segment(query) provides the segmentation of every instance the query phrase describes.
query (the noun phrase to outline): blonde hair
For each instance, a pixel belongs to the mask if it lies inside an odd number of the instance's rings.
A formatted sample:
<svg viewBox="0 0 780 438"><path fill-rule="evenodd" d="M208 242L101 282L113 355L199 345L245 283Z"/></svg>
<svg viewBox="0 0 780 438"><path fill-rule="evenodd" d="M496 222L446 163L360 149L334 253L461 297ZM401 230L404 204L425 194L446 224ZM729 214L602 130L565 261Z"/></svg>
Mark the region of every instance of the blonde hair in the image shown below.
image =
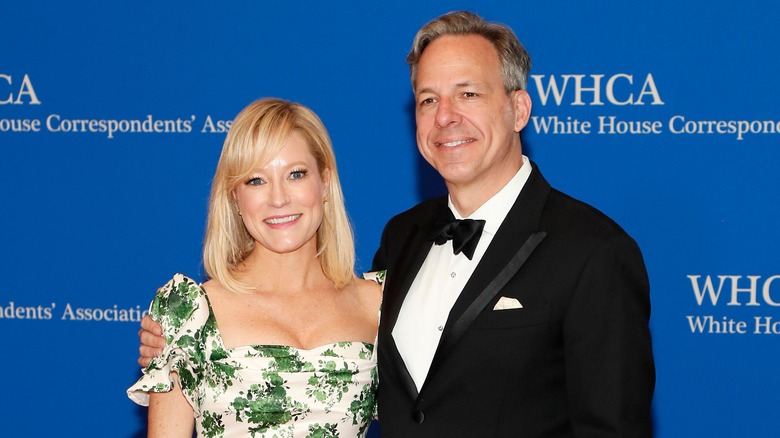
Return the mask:
<svg viewBox="0 0 780 438"><path fill-rule="evenodd" d="M316 161L321 176L328 169L330 178L326 190L323 219L317 231L317 254L324 273L338 288L343 288L355 279L354 264L355 259L353 235L346 211L331 141L326 129L317 115L310 109L300 104L273 98L264 98L251 103L236 116L227 134L212 183L203 253L204 268L209 277L215 279L228 289L239 292L247 292L252 286L240 281L236 276L238 267L254 249L255 242L244 226L233 193L236 187L247 178L255 168L264 166L277 155L293 132L300 134L306 142Z"/></svg>
<svg viewBox="0 0 780 438"><path fill-rule="evenodd" d="M407 56L406 61L410 68L410 74L413 88L416 80L418 64L424 50L432 42L438 38L449 35L479 35L488 40L496 48L501 66L500 72L506 92L527 89L528 74L531 68L531 60L526 50L512 30L504 24L487 22L479 16L467 11L454 11L435 18L420 29L414 39L411 50Z"/></svg>

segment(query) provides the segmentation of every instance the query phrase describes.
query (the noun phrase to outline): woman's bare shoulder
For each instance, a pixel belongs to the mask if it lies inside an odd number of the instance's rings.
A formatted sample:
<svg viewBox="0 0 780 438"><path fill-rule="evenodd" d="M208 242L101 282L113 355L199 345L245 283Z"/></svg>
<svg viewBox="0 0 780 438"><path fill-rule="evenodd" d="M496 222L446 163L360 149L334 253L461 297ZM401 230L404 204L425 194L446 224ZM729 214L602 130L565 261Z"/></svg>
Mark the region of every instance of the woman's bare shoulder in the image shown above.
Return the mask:
<svg viewBox="0 0 780 438"><path fill-rule="evenodd" d="M382 286L375 281L357 278L349 288L353 288L353 292L359 300L374 308L374 307L378 309L382 298Z"/></svg>

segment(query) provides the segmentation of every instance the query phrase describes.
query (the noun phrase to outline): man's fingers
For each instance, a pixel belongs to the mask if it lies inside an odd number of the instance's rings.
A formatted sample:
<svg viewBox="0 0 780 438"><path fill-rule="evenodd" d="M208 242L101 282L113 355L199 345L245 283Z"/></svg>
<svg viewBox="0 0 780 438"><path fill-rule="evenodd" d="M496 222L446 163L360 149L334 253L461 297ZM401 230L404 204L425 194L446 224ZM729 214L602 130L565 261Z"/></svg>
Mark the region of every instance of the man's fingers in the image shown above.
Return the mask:
<svg viewBox="0 0 780 438"><path fill-rule="evenodd" d="M156 353L149 356L156 356L160 354L165 346L165 339L162 337L146 330L142 330L139 334L139 336L142 346L142 353L144 347L149 347L150 353L153 349Z"/></svg>
<svg viewBox="0 0 780 438"><path fill-rule="evenodd" d="M153 333L158 336L162 336L162 329L160 325L152 319L149 315L145 315L141 322L142 329Z"/></svg>
<svg viewBox="0 0 780 438"><path fill-rule="evenodd" d="M140 356L137 362L143 367L148 366L151 361L151 359L161 354L163 350L145 345L141 345L139 348L139 352Z"/></svg>

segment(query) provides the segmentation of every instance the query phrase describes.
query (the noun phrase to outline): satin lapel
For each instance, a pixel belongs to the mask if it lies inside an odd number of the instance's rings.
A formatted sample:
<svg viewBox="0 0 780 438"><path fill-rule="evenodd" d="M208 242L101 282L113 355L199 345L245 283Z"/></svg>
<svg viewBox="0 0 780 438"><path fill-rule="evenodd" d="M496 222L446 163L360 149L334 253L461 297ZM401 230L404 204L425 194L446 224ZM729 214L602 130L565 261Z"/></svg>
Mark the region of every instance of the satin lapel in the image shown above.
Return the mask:
<svg viewBox="0 0 780 438"><path fill-rule="evenodd" d="M381 368L380 373L383 377L382 382L391 382L394 380L399 382L407 392L412 399L416 399L418 395L418 391L416 385L409 372L399 352L393 337L390 335L382 338L378 346L379 363L386 363L390 364L389 369ZM387 372L395 375L395 379L388 378Z"/></svg>
<svg viewBox="0 0 780 438"><path fill-rule="evenodd" d="M491 242L485 254L455 303L450 313L428 374L428 381L438 369L450 350L462 337L474 320L487 304L515 275L547 234L538 228L543 208L551 189L534 164L533 171L521 193Z"/></svg>
<svg viewBox="0 0 780 438"><path fill-rule="evenodd" d="M384 291L380 327L378 353L393 365L393 372L412 397L416 398L418 394L417 388L398 350L392 335L392 331L396 323L403 302L433 243L425 236L429 228L424 223L420 223L409 235L403 247L402 251L398 254L399 260L392 271L388 271Z"/></svg>
<svg viewBox="0 0 780 438"><path fill-rule="evenodd" d="M449 328L448 334L438 348L437 353L446 354L450 347L462 337L468 327L485 307L503 288L518 271L530 256L531 254L546 236L546 232L541 231L531 234L528 238L516 253L504 267L482 291L481 291L460 316Z"/></svg>
<svg viewBox="0 0 780 438"><path fill-rule="evenodd" d="M385 335L391 333L396 322L403 302L420 268L425 260L433 242L426 239L425 230L418 226L409 236L399 255L399 261L392 270L387 273L382 306L382 329L387 328Z"/></svg>

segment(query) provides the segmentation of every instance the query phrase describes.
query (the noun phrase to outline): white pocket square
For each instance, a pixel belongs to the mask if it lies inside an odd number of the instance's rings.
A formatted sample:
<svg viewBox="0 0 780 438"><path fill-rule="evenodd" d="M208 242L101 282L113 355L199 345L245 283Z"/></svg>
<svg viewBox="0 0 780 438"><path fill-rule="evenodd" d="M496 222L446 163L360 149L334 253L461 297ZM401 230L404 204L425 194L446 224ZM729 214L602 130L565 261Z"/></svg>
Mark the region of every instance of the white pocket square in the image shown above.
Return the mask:
<svg viewBox="0 0 780 438"><path fill-rule="evenodd" d="M501 297L496 304L492 310L501 310L518 309L523 308L522 304L518 300L514 298L508 297Z"/></svg>

